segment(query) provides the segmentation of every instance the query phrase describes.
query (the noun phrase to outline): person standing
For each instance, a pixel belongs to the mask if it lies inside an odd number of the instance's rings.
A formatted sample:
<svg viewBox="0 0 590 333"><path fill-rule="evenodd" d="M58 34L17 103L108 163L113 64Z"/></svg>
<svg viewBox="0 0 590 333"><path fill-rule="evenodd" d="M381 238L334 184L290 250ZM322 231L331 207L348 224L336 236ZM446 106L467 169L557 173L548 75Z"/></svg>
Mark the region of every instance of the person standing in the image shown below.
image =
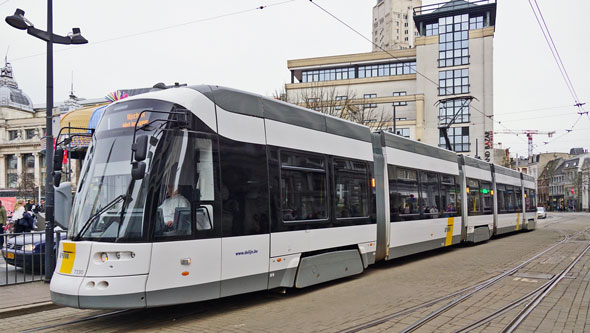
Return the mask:
<svg viewBox="0 0 590 333"><path fill-rule="evenodd" d="M14 233L20 233L25 232L24 221L21 224L21 219L22 219L25 212L25 201L22 199L18 199L14 207L13 216L12 214L12 219L14 227Z"/></svg>
<svg viewBox="0 0 590 333"><path fill-rule="evenodd" d="M2 248L4 243L4 229L6 225L7 219L7 215L5 207L3 206L1 200L0 203L0 248Z"/></svg>

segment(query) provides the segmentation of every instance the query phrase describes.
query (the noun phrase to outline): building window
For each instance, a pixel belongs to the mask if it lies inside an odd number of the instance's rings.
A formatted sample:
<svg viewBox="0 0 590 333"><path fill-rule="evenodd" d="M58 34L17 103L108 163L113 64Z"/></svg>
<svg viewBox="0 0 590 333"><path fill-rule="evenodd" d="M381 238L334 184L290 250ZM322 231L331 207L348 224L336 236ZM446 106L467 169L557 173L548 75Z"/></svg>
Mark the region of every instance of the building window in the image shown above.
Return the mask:
<svg viewBox="0 0 590 333"><path fill-rule="evenodd" d="M363 107L365 109L372 108L376 108L377 106L377 104L375 103L367 103L369 104L364 104ZM363 97L363 99L372 99L377 97L377 94L364 94Z"/></svg>
<svg viewBox="0 0 590 333"><path fill-rule="evenodd" d="M406 96L407 94L407 92L405 91L400 91L398 92L393 92L393 96L395 97L400 96ZM407 104L406 100L401 102L393 102L393 106L406 106Z"/></svg>
<svg viewBox="0 0 590 333"><path fill-rule="evenodd" d="M358 71L358 78L363 78L402 75L412 74L416 74L416 62L400 62L396 63L388 63L384 64L374 65L359 66Z"/></svg>
<svg viewBox="0 0 590 333"><path fill-rule="evenodd" d="M471 30L478 29L482 29L484 26L483 16L479 16L477 17L471 17L469 20L469 29Z"/></svg>
<svg viewBox="0 0 590 333"><path fill-rule="evenodd" d="M313 110L320 111L320 99L318 98L307 98L306 103L306 107Z"/></svg>
<svg viewBox="0 0 590 333"><path fill-rule="evenodd" d="M302 72L302 77L301 82L318 82L322 81L343 80L355 78L355 71L354 67L343 67L341 68L337 68L318 70L311 70Z"/></svg>
<svg viewBox="0 0 590 333"><path fill-rule="evenodd" d="M347 99L347 96L336 96L335 99L336 103L340 105L336 105L335 108L337 110L341 110L342 108L342 104L345 104Z"/></svg>
<svg viewBox="0 0 590 333"><path fill-rule="evenodd" d="M408 138L410 138L410 128L401 128L397 127L395 131L395 134Z"/></svg>
<svg viewBox="0 0 590 333"><path fill-rule="evenodd" d="M426 36L434 36L439 34L439 30L438 23L433 23L435 24L427 24L426 27Z"/></svg>
<svg viewBox="0 0 590 333"><path fill-rule="evenodd" d="M469 19L467 14L463 14L439 19L439 67L444 67L464 65L469 63L468 35Z"/></svg>
<svg viewBox="0 0 590 333"><path fill-rule="evenodd" d="M34 129L26 129L25 131L26 135L26 139L30 139L34 138L36 134L36 130Z"/></svg>
<svg viewBox="0 0 590 333"><path fill-rule="evenodd" d="M448 124L454 117L455 119L454 123L469 123L469 107L470 101L467 99L455 99L451 100L443 101L439 104L439 124Z"/></svg>
<svg viewBox="0 0 590 333"><path fill-rule="evenodd" d="M452 127L447 129L447 133L451 145L451 149L456 152L470 152L469 133L469 127ZM439 147L446 148L446 143L443 135L441 133L440 137L440 141Z"/></svg>
<svg viewBox="0 0 590 333"><path fill-rule="evenodd" d="M17 155L6 155L6 183L8 188L14 188L18 187L18 174L17 170L18 160L16 156Z"/></svg>
<svg viewBox="0 0 590 333"><path fill-rule="evenodd" d="M469 92L469 69L458 69L456 70L451 70L443 71L439 72L439 94L440 96L461 94Z"/></svg>
<svg viewBox="0 0 590 333"><path fill-rule="evenodd" d="M9 137L9 141L10 139L11 141L17 139L19 135L19 131L17 130L9 130L8 133Z"/></svg>

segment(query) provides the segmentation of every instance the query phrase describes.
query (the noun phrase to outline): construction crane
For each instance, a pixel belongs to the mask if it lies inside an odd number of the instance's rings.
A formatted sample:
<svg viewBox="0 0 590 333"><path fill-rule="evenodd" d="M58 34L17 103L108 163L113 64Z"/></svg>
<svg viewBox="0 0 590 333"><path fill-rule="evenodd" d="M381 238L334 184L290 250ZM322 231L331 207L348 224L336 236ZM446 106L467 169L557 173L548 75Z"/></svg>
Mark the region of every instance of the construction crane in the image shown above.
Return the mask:
<svg viewBox="0 0 590 333"><path fill-rule="evenodd" d="M551 137L557 132L553 131L549 131L529 130L502 130L498 131L494 131L495 134L524 134L527 136L528 140L528 158L532 157L533 153L533 135L543 134L549 136L547 137Z"/></svg>

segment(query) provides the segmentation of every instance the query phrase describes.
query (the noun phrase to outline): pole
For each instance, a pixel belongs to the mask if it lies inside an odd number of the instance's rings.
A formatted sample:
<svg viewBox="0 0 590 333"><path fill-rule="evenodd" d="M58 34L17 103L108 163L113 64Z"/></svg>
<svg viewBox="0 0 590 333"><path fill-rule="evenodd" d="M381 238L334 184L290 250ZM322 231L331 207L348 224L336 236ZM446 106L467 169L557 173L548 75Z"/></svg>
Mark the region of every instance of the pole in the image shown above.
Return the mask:
<svg viewBox="0 0 590 333"><path fill-rule="evenodd" d="M47 43L47 76L46 105L46 180L45 188L46 192L45 207L45 217L46 221L45 238L45 282L50 282L55 266L54 235L53 231L54 227L54 200L53 183L52 185L54 143L52 129L53 97L53 35L52 12L52 0L47 0L47 30L49 39Z"/></svg>
<svg viewBox="0 0 590 333"><path fill-rule="evenodd" d="M397 134L396 127L396 106L397 105L393 104L393 133L396 134Z"/></svg>

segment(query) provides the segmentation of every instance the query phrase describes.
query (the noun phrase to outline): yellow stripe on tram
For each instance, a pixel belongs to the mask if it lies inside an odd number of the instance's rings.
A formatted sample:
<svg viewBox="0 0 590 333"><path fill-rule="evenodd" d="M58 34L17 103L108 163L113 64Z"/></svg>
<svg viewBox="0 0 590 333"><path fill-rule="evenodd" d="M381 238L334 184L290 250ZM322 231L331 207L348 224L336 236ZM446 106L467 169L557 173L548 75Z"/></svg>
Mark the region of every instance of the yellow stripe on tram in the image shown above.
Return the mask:
<svg viewBox="0 0 590 333"><path fill-rule="evenodd" d="M445 246L447 246L452 245L453 231L454 221L454 217L449 217L448 219L448 223L446 231L446 235Z"/></svg>
<svg viewBox="0 0 590 333"><path fill-rule="evenodd" d="M62 243L63 247L63 251L61 254L62 260L61 267L59 272L63 274L71 274L73 269L75 258L76 243L64 243L66 242Z"/></svg>
<svg viewBox="0 0 590 333"><path fill-rule="evenodd" d="M520 226L520 213L517 213L516 229L514 230L518 231Z"/></svg>

